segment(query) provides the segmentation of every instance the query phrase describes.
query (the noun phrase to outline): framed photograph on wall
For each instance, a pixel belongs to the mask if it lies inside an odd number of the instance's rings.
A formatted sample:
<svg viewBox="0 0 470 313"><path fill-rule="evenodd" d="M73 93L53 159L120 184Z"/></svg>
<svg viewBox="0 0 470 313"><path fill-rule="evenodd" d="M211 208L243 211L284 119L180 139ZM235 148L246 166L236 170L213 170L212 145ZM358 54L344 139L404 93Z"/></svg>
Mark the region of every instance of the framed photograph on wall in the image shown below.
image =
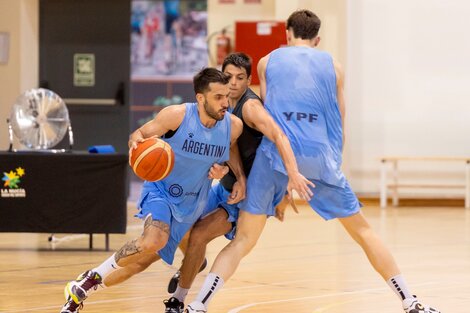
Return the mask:
<svg viewBox="0 0 470 313"><path fill-rule="evenodd" d="M200 69L208 65L208 52L206 39L207 35L207 0L133 0L132 5L131 28L131 67L132 77L142 77L153 78L173 76L173 77L190 78Z"/></svg>

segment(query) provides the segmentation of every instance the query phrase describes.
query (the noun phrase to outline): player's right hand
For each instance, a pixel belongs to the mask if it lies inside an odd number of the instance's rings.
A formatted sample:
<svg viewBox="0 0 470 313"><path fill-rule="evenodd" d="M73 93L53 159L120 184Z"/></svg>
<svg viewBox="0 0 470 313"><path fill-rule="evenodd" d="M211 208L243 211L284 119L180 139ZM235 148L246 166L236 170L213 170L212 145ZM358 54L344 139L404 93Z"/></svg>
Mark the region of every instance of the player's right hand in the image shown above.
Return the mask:
<svg viewBox="0 0 470 313"><path fill-rule="evenodd" d="M216 163L214 163L210 169L209 171L208 178L211 179L222 179L229 171L229 167L225 165L221 165Z"/></svg>

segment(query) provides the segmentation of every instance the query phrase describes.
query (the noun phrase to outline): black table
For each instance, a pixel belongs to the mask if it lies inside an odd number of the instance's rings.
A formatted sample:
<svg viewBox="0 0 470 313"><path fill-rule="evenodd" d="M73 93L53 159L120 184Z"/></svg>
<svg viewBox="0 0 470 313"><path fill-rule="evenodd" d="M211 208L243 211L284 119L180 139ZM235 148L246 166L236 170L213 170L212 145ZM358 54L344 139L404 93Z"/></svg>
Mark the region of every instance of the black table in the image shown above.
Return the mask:
<svg viewBox="0 0 470 313"><path fill-rule="evenodd" d="M76 233L90 234L90 248L92 248L92 234L97 233L106 234L106 249L109 249L109 233L125 233L126 229L127 176L128 162L127 154L91 154L84 152L63 153L21 152L0 152L0 208L0 232Z"/></svg>

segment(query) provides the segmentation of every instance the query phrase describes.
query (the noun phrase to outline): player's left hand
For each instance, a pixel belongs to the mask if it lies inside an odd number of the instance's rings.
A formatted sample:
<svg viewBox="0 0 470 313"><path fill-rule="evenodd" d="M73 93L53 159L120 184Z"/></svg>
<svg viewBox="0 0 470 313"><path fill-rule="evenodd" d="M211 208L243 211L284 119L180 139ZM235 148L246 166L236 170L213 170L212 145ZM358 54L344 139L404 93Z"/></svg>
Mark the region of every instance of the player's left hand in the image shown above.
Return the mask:
<svg viewBox="0 0 470 313"><path fill-rule="evenodd" d="M233 186L232 191L227 200L228 205L229 204L235 204L239 202L245 198L246 189L246 185L245 182L237 181L236 181Z"/></svg>
<svg viewBox="0 0 470 313"><path fill-rule="evenodd" d="M299 214L299 211L296 206L294 199L290 198L287 194L280 203L276 206L275 211L275 216L279 221L283 222L285 218L285 212L288 205L288 204L291 206L295 213Z"/></svg>
<svg viewBox="0 0 470 313"><path fill-rule="evenodd" d="M300 172L296 172L288 175L289 179L287 187L288 196L293 204L293 196L292 192L295 190L302 200L310 201L313 196L312 188L315 188L315 185L301 174Z"/></svg>
<svg viewBox="0 0 470 313"><path fill-rule="evenodd" d="M210 169L208 174L208 178L211 179L222 179L229 171L229 167L224 165L219 165L221 164L214 163Z"/></svg>
<svg viewBox="0 0 470 313"><path fill-rule="evenodd" d="M135 139L130 139L128 143L129 149L129 153L128 151L129 157L129 165L131 165L132 154L135 149L136 149L138 144L145 141L147 139L142 138L139 138Z"/></svg>
<svg viewBox="0 0 470 313"><path fill-rule="evenodd" d="M285 196L280 203L276 206L275 211L275 216L278 220L282 222L284 221L285 211L289 202L287 196Z"/></svg>

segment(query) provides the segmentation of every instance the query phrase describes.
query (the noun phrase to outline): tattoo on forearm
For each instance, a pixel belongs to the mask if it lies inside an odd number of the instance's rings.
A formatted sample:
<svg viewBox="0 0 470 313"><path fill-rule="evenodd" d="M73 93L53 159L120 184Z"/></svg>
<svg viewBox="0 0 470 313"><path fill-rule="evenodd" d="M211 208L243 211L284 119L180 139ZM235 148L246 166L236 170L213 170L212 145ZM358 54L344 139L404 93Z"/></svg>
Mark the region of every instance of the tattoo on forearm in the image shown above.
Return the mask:
<svg viewBox="0 0 470 313"><path fill-rule="evenodd" d="M161 221L155 220L150 219L152 218L148 218L145 220L144 227L144 233L147 228L152 226L157 228L161 230L169 235L170 234L170 230L169 225Z"/></svg>
<svg viewBox="0 0 470 313"><path fill-rule="evenodd" d="M115 261L117 262L122 259L126 257L134 255L142 252L141 248L137 246L137 239L131 240L133 241L128 242L116 253L115 257Z"/></svg>

